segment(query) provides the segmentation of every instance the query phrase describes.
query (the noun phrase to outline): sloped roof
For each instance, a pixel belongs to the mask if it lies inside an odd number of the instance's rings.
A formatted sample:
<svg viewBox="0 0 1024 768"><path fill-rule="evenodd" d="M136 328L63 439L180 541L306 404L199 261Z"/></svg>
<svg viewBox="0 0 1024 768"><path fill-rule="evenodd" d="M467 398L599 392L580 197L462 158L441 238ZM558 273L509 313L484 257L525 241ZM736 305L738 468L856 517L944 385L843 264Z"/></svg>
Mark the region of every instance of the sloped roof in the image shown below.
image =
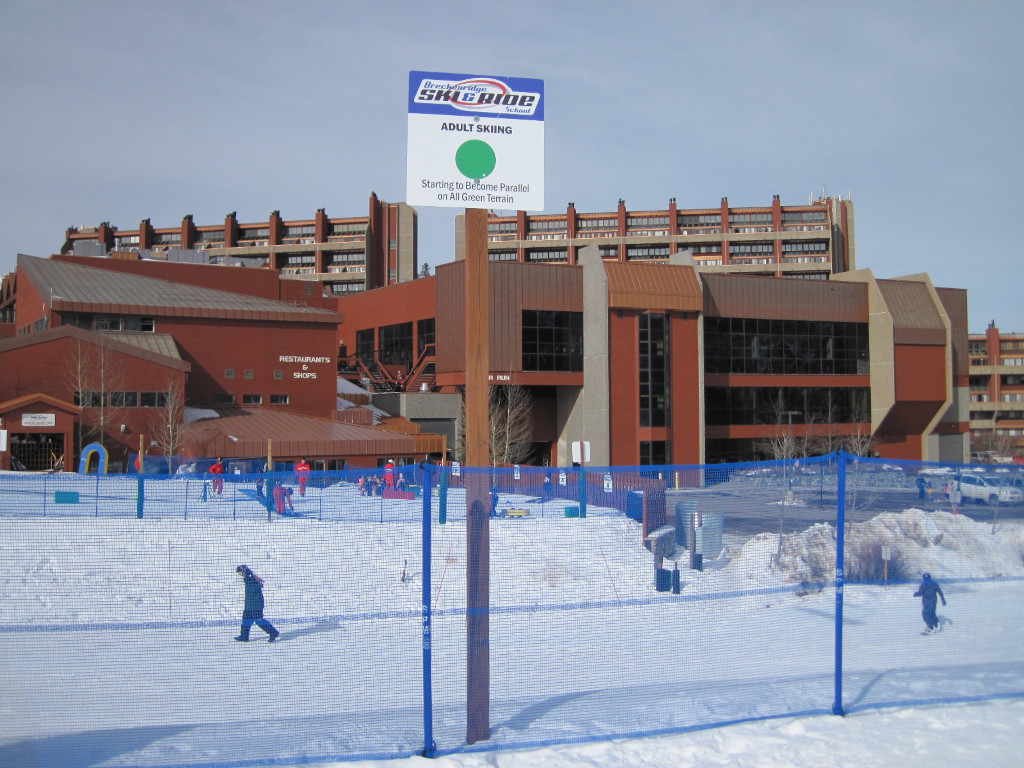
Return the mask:
<svg viewBox="0 0 1024 768"><path fill-rule="evenodd" d="M220 418L196 420L188 426L191 434L202 441L208 455L215 453L226 456L258 456L267 454L267 440L272 440L272 452L275 457L326 456L356 456L405 455L416 452L417 442L409 435L275 410L235 408L217 408ZM215 434L208 434L208 430L215 430Z"/></svg>
<svg viewBox="0 0 1024 768"><path fill-rule="evenodd" d="M19 255L18 266L43 297L50 297L52 309L64 312L85 312L227 319L266 320L338 324L339 317L335 312L278 301L131 274L67 263L56 260Z"/></svg>
<svg viewBox="0 0 1024 768"><path fill-rule="evenodd" d="M0 414L5 414L19 409L27 405L42 404L73 414L77 414L81 412L81 408L73 404L43 393L34 393L9 400L0 404Z"/></svg>
<svg viewBox="0 0 1024 768"><path fill-rule="evenodd" d="M636 263L604 262L608 282L608 305L612 308L669 310L699 312L703 307L703 289L693 266L650 263Z"/></svg>
<svg viewBox="0 0 1024 768"><path fill-rule="evenodd" d="M163 334L104 333L89 331L72 326L60 326L39 332L0 340L0 352L23 348L55 341L70 337L89 344L102 345L110 350L160 364L180 371L191 371L191 363L182 360L173 339ZM152 340L135 338L136 337L159 336L163 338Z"/></svg>
<svg viewBox="0 0 1024 768"><path fill-rule="evenodd" d="M113 340L149 351L159 355L172 358L181 359L179 351L173 337L169 334L141 333L111 333L106 335Z"/></svg>
<svg viewBox="0 0 1024 768"><path fill-rule="evenodd" d="M879 290L892 317L895 342L903 344L946 345L946 330L938 309L926 284L920 281L892 279L886 280L881 279L876 281Z"/></svg>
<svg viewBox="0 0 1024 768"><path fill-rule="evenodd" d="M869 322L868 288L861 282L845 281L824 281L726 273L703 273L702 277L705 288L705 315L709 317L748 317L787 320L814 320L825 318L837 322Z"/></svg>

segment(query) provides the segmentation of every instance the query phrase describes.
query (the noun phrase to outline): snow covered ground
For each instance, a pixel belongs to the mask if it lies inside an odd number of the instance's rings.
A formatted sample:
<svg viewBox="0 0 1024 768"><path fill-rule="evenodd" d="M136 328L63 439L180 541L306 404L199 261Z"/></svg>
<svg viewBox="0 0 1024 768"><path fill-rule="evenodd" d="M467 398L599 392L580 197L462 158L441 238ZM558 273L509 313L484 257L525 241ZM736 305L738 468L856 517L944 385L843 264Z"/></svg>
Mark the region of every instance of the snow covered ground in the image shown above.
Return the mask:
<svg viewBox="0 0 1024 768"><path fill-rule="evenodd" d="M480 754L457 754L430 760L418 757L385 761L367 761L322 764L322 768L329 766L405 768L687 768L927 768L1019 768L1024 747L1024 699L978 703L876 710L839 717L824 715L753 722L660 737Z"/></svg>
<svg viewBox="0 0 1024 768"><path fill-rule="evenodd" d="M844 719L831 715L835 594L798 588L835 549L820 525L780 541L776 533L729 539L729 547L702 572L684 571L682 594L654 593L651 554L640 545L637 524L610 509L591 508L586 519L572 519L530 497L505 496L501 505L529 511L527 519L492 521L491 740L476 747L563 743L543 749L447 754L430 766L620 765L1017 765L1024 742L1023 656L1024 530L1009 522L995 528L960 515L912 509L878 516L864 526L898 547L910 573L929 570L941 581L950 605L940 610L946 631L925 637L913 584L848 586L844 597ZM228 482L225 497L203 501L195 484L184 502L181 479L147 483L147 517L136 520L132 503L115 516L73 516L26 490L6 490L0 531L0 765L48 766L306 765L346 755L407 754L422 740L420 501L367 499L345 483L295 498L298 517L267 521L264 509ZM440 526L434 513L432 600L436 741L442 752L465 749L465 524L456 518ZM283 633L279 644L235 643L242 590L233 566L244 561L266 580L267 615ZM602 734L651 734L682 729L684 734L572 744ZM419 757L384 762L396 768L428 764ZM1004 696L1004 701L948 704Z"/></svg>

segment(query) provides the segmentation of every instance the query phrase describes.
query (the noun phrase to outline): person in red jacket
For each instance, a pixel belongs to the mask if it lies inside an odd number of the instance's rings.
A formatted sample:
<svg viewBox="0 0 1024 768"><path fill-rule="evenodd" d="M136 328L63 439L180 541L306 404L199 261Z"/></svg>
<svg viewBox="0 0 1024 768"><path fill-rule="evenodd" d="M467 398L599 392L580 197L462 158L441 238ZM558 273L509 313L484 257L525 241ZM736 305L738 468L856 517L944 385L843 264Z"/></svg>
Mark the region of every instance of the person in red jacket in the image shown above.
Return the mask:
<svg viewBox="0 0 1024 768"><path fill-rule="evenodd" d="M224 468L222 459L218 458L216 462L210 467L209 472L210 474L214 475L213 482L213 489L217 496L222 495L223 489L223 478Z"/></svg>
<svg viewBox="0 0 1024 768"><path fill-rule="evenodd" d="M299 488L300 497L303 497L305 493L306 485L308 481L311 468L304 458L300 459L295 468L296 476Z"/></svg>

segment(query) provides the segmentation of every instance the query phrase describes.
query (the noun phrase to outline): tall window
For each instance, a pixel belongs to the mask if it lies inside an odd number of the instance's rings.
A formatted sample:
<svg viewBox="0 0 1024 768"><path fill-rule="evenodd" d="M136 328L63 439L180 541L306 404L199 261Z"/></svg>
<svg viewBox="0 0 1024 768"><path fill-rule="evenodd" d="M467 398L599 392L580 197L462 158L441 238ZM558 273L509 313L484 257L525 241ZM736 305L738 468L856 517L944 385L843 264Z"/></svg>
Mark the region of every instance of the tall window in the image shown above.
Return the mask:
<svg viewBox="0 0 1024 768"><path fill-rule="evenodd" d="M363 364L369 366L373 364L375 357L375 332L373 328L360 330L356 331L356 354Z"/></svg>
<svg viewBox="0 0 1024 768"><path fill-rule="evenodd" d="M411 368L412 362L412 353L413 327L411 322L406 322L379 328L379 341L380 347L379 351L380 361L385 364L404 365Z"/></svg>
<svg viewBox="0 0 1024 768"><path fill-rule="evenodd" d="M640 465L657 465L661 466L671 464L671 454L669 441L641 441L640 446Z"/></svg>
<svg viewBox="0 0 1024 768"><path fill-rule="evenodd" d="M435 344L435 318L417 320L417 348L418 354L422 354L428 345Z"/></svg>
<svg viewBox="0 0 1024 768"><path fill-rule="evenodd" d="M639 322L639 415L641 427L664 427L670 424L669 365L669 318L666 314L648 313L640 315Z"/></svg>
<svg viewBox="0 0 1024 768"><path fill-rule="evenodd" d="M582 336L583 317L581 312L534 310L524 310L522 314L522 366L524 371L542 371L579 372L583 371Z"/></svg>

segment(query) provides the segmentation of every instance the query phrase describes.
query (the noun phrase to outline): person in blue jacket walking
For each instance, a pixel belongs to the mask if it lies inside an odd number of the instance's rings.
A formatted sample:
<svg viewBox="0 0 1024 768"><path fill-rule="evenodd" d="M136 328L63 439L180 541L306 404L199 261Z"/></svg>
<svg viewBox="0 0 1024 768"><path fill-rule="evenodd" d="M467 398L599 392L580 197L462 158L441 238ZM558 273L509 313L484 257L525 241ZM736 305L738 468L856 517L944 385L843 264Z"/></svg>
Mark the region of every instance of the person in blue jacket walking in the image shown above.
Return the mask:
<svg viewBox="0 0 1024 768"><path fill-rule="evenodd" d="M254 623L269 634L269 642L274 642L278 637L280 633L269 621L264 618L264 598L262 589L263 580L254 573L248 566L243 564L236 567L236 572L244 579L245 595L241 632L234 640L248 642L251 625Z"/></svg>
<svg viewBox="0 0 1024 768"><path fill-rule="evenodd" d="M935 632L939 627L939 620L936 613L937 601L941 598L943 607L946 605L946 600L939 584L933 580L930 573L925 572L923 576L923 581L913 596L922 598L922 617L926 624L928 632Z"/></svg>

